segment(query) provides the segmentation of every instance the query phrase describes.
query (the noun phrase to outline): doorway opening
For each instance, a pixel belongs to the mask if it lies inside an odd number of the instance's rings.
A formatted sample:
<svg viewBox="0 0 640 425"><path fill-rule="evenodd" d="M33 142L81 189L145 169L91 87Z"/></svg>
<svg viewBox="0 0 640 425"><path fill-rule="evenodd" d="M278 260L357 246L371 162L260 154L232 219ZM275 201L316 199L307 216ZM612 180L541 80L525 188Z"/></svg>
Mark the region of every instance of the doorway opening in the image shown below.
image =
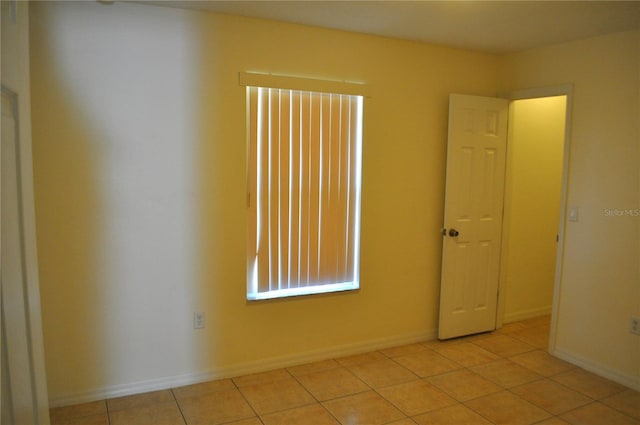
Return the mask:
<svg viewBox="0 0 640 425"><path fill-rule="evenodd" d="M570 100L571 88L565 87L535 90L511 94L509 112L509 123L502 244L497 325L549 314L552 320L549 344L549 351L554 349L557 299L562 268L563 237L568 169Z"/></svg>
<svg viewBox="0 0 640 425"><path fill-rule="evenodd" d="M571 86L520 91L502 99L454 94L450 95L444 220L442 232L443 248L438 339L447 339L501 328L503 323L551 313L551 326L549 334L549 350L554 351L559 287L562 265L564 222L566 206L571 93Z"/></svg>

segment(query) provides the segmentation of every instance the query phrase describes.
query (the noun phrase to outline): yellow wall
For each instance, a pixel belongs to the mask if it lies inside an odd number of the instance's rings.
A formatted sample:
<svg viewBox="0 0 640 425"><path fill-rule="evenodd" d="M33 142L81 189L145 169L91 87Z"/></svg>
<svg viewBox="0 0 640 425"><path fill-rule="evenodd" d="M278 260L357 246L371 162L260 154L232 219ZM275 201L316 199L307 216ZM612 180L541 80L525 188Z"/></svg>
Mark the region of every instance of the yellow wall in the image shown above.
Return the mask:
<svg viewBox="0 0 640 425"><path fill-rule="evenodd" d="M33 4L31 21L33 138L38 236L47 370L50 396L54 405L184 383L435 336L438 309L448 96L452 92L494 96L497 88L498 60L495 56L376 37L250 19L122 3L103 5L96 2L44 2ZM362 81L372 86L372 97L365 101L363 161L361 291L251 304L245 301L245 96L237 78L240 71L262 71L303 76ZM206 329L192 330L192 312L206 312Z"/></svg>
<svg viewBox="0 0 640 425"><path fill-rule="evenodd" d="M104 5L94 2L44 2L32 4L31 58L34 173L43 321L49 393L54 405L174 385L434 336L438 310L448 93L488 95L523 88L572 83L574 90L568 203L580 206L580 222L567 224L556 348L558 353L639 388L640 340L628 332L630 314L640 314L639 219L631 217L604 217L604 208L639 208L638 144L640 36L638 30L499 57L377 37L250 19L123 3ZM309 77L362 81L371 85L373 96L365 102L362 214L361 288L360 292L248 304L245 300L245 154L244 91L237 82L239 71L265 71ZM206 312L207 329L192 330L192 311Z"/></svg>
<svg viewBox="0 0 640 425"><path fill-rule="evenodd" d="M504 91L571 83L573 87L569 168L568 205L579 206L579 222L565 222L565 245L562 276L559 291L559 311L557 322L556 354L636 388L640 388L640 337L629 332L630 317L640 313L640 278L638 264L640 245L639 231L640 219L635 215L612 216L607 214L608 210L637 211L640 205L639 193L640 105L638 96L640 81L640 31L631 31L533 50L507 56L503 60L501 81Z"/></svg>
<svg viewBox="0 0 640 425"><path fill-rule="evenodd" d="M518 100L510 104L510 115L507 178L505 200L504 244L505 254L504 259L505 292L504 322L510 322L549 313L551 309L555 274L556 254L556 236L558 232L564 143L566 96Z"/></svg>

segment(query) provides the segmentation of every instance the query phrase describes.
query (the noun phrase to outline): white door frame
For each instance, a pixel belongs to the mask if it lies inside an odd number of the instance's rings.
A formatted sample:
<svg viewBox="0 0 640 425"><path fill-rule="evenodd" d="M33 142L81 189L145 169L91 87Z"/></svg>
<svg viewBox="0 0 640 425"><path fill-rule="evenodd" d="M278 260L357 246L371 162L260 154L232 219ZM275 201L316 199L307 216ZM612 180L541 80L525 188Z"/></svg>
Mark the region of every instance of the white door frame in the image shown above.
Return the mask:
<svg viewBox="0 0 640 425"><path fill-rule="evenodd" d="M558 236L552 308L548 351L552 354L555 350L556 340L557 322L559 307L560 290L562 279L564 252L565 219L567 210L571 129L571 117L573 89L573 85L560 85L522 90L510 92L500 96L510 101L558 96L566 96L565 125L560 207L558 227ZM497 307L496 328L502 328L505 304L506 280L506 249L502 249L501 253L499 286L499 294ZM506 247L506 232L502 232L502 247ZM508 150L510 142L508 138L507 145Z"/></svg>
<svg viewBox="0 0 640 425"><path fill-rule="evenodd" d="M24 316L27 325L25 329L19 329L14 333L25 332L24 336L27 342L28 362L18 365L20 373L5 361L0 369L0 377L5 385L11 377L11 372L15 371L20 377L29 376L29 381L22 387L30 390L22 392L19 397L12 397L10 393L1 394L3 402L10 402L11 406L1 406L17 416L19 408L20 418L30 417L30 422L39 425L46 425L50 423L41 317L36 232L31 135L31 116L29 70L29 2L12 0L2 2L0 13L2 20L0 27L2 34L2 90L5 95L2 107L12 107L14 117L17 117L17 133L19 137L16 145L15 170L8 170L16 173L18 195L17 206L21 240L21 266L23 274L22 292L25 308L20 314ZM4 317L5 321L0 320L0 327L5 331L15 323ZM10 351L12 346L3 344L1 356ZM2 302L12 302L7 300L6 293L2 294ZM5 421L10 415L6 412L3 417ZM7 334L3 333L3 342ZM1 174L8 171L3 169Z"/></svg>

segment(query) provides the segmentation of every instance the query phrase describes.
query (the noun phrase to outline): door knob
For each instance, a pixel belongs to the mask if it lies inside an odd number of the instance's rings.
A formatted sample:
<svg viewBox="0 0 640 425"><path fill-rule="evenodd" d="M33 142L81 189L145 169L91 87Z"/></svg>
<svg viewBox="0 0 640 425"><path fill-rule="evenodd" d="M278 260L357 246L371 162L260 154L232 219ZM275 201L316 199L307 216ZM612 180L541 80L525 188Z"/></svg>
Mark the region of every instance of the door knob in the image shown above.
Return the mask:
<svg viewBox="0 0 640 425"><path fill-rule="evenodd" d="M459 234L459 233L455 228L454 230L453 228L449 230L449 236L453 237L457 237Z"/></svg>

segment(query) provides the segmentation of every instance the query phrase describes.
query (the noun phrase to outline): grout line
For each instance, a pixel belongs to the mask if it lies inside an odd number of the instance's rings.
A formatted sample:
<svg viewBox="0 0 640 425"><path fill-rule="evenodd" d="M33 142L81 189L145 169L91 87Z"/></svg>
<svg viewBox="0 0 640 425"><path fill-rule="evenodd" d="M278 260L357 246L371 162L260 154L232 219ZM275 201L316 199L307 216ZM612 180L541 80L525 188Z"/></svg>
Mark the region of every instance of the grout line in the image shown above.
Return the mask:
<svg viewBox="0 0 640 425"><path fill-rule="evenodd" d="M107 417L107 425L110 425L111 423L110 411L108 403L106 399L104 400Z"/></svg>
<svg viewBox="0 0 640 425"><path fill-rule="evenodd" d="M242 391L233 378L229 378L231 382L253 412L256 418L262 423L264 422L262 420L253 406Z"/></svg>
<svg viewBox="0 0 640 425"><path fill-rule="evenodd" d="M176 405L179 411L185 425L187 425L187 420L185 416L181 406L177 399L172 387L169 390Z"/></svg>

